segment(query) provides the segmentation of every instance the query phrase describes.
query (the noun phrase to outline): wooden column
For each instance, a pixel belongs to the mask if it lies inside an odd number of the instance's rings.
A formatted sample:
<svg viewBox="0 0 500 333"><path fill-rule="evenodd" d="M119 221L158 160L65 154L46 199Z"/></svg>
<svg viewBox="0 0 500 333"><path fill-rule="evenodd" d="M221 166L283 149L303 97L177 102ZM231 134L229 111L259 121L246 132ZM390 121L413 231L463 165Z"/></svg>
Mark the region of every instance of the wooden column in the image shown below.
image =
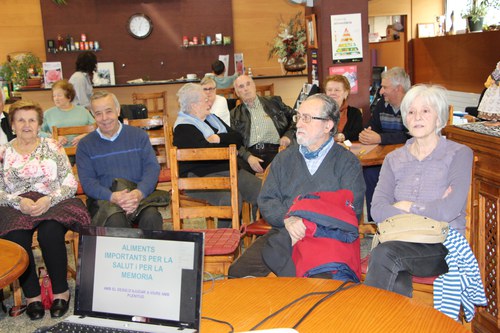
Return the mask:
<svg viewBox="0 0 500 333"><path fill-rule="evenodd" d="M316 18L318 39L318 57L319 65L318 70L320 85L328 75L329 67L347 65L357 65L358 90L357 94L351 94L349 98L349 104L353 106L361 108L365 111L369 111L369 88L371 81L371 69L368 40L368 4L366 0L353 0L349 1L331 0L315 0L313 8L306 8L306 15L315 14ZM338 64L333 64L332 53L331 15L348 14L354 14L361 13L363 58L361 62ZM365 122L370 118L369 112L363 112L363 117ZM311 68L311 59L309 50L308 63L309 68ZM309 81L311 80L310 71L309 72Z"/></svg>

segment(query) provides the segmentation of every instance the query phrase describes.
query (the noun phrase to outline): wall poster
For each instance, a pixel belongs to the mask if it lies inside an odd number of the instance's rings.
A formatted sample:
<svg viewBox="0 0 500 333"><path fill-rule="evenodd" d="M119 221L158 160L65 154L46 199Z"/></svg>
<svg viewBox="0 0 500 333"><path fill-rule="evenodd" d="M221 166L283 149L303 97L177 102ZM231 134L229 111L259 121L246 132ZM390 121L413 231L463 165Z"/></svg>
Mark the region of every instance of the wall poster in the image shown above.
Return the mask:
<svg viewBox="0 0 500 333"><path fill-rule="evenodd" d="M361 13L353 14L331 15L332 54L333 63L358 62L363 60L362 30L361 17Z"/></svg>
<svg viewBox="0 0 500 333"><path fill-rule="evenodd" d="M348 65L346 66L341 66L329 67L329 75L334 75L336 74L345 76L348 80L350 84L351 88L351 93L353 94L357 94L358 92L357 66L358 65Z"/></svg>

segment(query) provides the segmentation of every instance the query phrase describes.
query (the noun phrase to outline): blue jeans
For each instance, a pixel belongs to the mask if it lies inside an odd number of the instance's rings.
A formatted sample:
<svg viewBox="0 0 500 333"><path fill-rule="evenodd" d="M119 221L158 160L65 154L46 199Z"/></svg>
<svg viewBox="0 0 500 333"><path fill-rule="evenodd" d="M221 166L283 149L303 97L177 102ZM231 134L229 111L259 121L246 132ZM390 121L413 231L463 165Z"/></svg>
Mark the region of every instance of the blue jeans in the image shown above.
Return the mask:
<svg viewBox="0 0 500 333"><path fill-rule="evenodd" d="M441 243L437 244L424 244L395 241L391 241L380 244L372 250L366 275L365 284L370 286L395 292L408 297L412 297L412 276L427 277L439 275L448 272L448 267L445 260L448 251Z"/></svg>

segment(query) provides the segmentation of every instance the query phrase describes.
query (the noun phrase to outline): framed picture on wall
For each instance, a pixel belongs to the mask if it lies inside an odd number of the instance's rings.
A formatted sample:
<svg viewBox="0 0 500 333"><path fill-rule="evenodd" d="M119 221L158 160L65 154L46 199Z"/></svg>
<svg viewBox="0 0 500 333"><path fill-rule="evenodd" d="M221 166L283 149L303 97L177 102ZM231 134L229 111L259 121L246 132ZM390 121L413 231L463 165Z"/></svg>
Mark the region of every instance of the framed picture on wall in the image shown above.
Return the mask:
<svg viewBox="0 0 500 333"><path fill-rule="evenodd" d="M433 23L420 23L422 24L417 24L418 30L418 38L422 38L433 37L435 36L435 24Z"/></svg>
<svg viewBox="0 0 500 333"><path fill-rule="evenodd" d="M114 62L98 62L97 65L97 70L98 71L94 72L93 83L95 86L110 85L115 85L115 81Z"/></svg>
<svg viewBox="0 0 500 333"><path fill-rule="evenodd" d="M315 14L313 14L305 17L306 25L306 31L307 47L310 48L318 48L317 34L316 29L316 21Z"/></svg>

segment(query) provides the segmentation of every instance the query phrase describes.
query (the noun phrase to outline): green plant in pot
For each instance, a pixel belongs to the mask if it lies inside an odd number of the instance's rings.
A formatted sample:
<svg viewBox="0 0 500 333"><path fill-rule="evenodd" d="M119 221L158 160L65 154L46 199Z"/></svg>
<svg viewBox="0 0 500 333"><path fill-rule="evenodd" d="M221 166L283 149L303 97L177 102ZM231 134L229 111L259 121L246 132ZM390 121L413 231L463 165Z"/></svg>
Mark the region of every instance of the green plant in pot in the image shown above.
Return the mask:
<svg viewBox="0 0 500 333"><path fill-rule="evenodd" d="M469 0L466 7L462 13L462 18L467 19L469 27L469 31L482 31L483 20L488 11L489 10L494 8L496 9L500 9L500 0Z"/></svg>
<svg viewBox="0 0 500 333"><path fill-rule="evenodd" d="M28 53L19 54L11 57L9 55L7 61L1 65L0 76L14 85L14 88L29 86L33 87L37 85L39 87L41 83L42 63L39 57L29 51ZM35 81L28 81L33 79Z"/></svg>

